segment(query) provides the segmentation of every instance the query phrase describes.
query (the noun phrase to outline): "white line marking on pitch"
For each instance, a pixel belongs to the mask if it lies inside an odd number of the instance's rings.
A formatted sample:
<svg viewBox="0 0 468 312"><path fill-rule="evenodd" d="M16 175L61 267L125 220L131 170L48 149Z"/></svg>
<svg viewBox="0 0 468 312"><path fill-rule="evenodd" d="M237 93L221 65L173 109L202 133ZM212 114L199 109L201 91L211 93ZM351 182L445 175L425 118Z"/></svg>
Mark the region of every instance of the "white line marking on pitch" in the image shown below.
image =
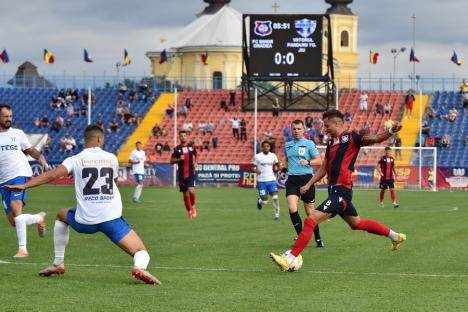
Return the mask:
<svg viewBox="0 0 468 312"><path fill-rule="evenodd" d="M357 272L335 271L309 271L303 270L303 273L311 274L330 275L358 275L381 276L409 277L434 278L468 278L468 275L464 274L432 274L418 273L378 272ZM211 268L189 267L152 266L149 267L153 269L168 270L183 270L194 271L217 272L238 272L242 273L255 272L268 272L271 270L259 269L226 268ZM67 266L78 267L96 267L119 268L129 268L130 266L107 264L109 265L91 264L75 264L67 263ZM0 264L13 265L49 265L49 263L38 263L16 262L0 260Z"/></svg>
<svg viewBox="0 0 468 312"><path fill-rule="evenodd" d="M448 208L451 208L447 211L457 211L460 209L457 207L448 206Z"/></svg>

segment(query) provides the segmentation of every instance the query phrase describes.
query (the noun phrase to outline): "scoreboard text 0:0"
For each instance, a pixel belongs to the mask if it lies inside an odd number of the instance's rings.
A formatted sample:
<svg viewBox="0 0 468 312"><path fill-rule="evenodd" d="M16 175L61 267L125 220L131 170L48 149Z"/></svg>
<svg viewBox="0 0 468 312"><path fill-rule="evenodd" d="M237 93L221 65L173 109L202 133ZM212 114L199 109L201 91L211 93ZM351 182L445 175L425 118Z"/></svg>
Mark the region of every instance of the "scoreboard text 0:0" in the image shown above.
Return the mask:
<svg viewBox="0 0 468 312"><path fill-rule="evenodd" d="M269 78L273 79L292 78L322 77L322 15L250 15L249 28L249 72L252 78Z"/></svg>

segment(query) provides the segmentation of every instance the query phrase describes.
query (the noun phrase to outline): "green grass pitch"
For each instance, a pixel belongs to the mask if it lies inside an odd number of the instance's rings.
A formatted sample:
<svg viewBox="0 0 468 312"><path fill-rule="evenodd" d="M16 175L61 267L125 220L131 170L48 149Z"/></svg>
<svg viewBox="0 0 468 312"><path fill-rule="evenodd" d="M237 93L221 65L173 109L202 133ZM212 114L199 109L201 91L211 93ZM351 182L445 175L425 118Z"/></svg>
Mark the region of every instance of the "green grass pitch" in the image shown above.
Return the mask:
<svg viewBox="0 0 468 312"><path fill-rule="evenodd" d="M0 221L0 311L293 311L468 311L468 206L466 192L414 192L396 191L401 208L391 208L387 192L386 209L378 208L378 191L355 191L354 203L362 217L375 219L407 234L408 240L398 252L391 252L389 239L352 230L338 216L320 226L326 249L316 249L313 243L303 252L304 266L297 273L281 273L268 257L269 252L281 252L291 247L295 234L289 219L283 191L281 191L281 222L274 222L271 203L258 212L255 205L257 191L249 189L227 188L201 188L197 190L198 219L187 221L181 197L177 190L165 188L144 188L142 198L143 204L131 203L133 188L121 187L124 204L124 216L143 239L151 256L150 271L162 281L162 286L144 285L130 276L132 259L114 245L103 234L81 235L72 230L66 254L66 274L60 277L41 278L36 273L51 262L53 255L53 222L57 208L74 206L74 193L71 187L44 186L30 190L25 212L47 211L48 228L45 238L38 238L35 225L28 228L28 246L30 257L23 259L12 259L16 250L16 233L4 217ZM326 196L325 191L317 191L317 199L320 203Z"/></svg>

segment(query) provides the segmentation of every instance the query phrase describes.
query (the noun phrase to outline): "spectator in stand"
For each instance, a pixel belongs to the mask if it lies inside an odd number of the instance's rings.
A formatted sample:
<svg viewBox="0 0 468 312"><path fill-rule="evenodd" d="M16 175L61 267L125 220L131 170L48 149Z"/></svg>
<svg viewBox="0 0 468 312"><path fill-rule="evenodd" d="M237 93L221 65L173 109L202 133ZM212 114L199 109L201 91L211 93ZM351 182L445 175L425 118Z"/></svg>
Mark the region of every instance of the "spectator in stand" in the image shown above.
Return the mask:
<svg viewBox="0 0 468 312"><path fill-rule="evenodd" d="M182 130L183 130L189 134L193 131L193 124L191 122L185 121L183 125L182 126Z"/></svg>
<svg viewBox="0 0 468 312"><path fill-rule="evenodd" d="M280 107L278 98L276 97L273 103L272 104L272 111L273 117L279 117L279 113Z"/></svg>
<svg viewBox="0 0 468 312"><path fill-rule="evenodd" d="M428 105L426 108L426 117L432 119L436 118L435 117L435 113L431 105Z"/></svg>
<svg viewBox="0 0 468 312"><path fill-rule="evenodd" d="M313 124L314 128L316 133L320 133L322 129L323 125L323 120L319 117L317 118L315 118Z"/></svg>
<svg viewBox="0 0 468 312"><path fill-rule="evenodd" d="M145 94L146 95L148 91L148 85L146 81L142 79L139 85L139 91L141 94Z"/></svg>
<svg viewBox="0 0 468 312"><path fill-rule="evenodd" d="M344 114L344 121L347 122L351 122L352 120L350 112L346 111Z"/></svg>
<svg viewBox="0 0 468 312"><path fill-rule="evenodd" d="M157 151L151 151L147 156L147 157L146 161L150 163L155 163L157 161L156 152Z"/></svg>
<svg viewBox="0 0 468 312"><path fill-rule="evenodd" d="M119 93L123 94L122 95L126 93L127 91L127 87L125 83L121 82L119 84L118 91L119 89Z"/></svg>
<svg viewBox="0 0 468 312"><path fill-rule="evenodd" d="M109 124L109 125L108 129L107 129L109 133L118 133L120 130L119 125L116 119L112 119Z"/></svg>
<svg viewBox="0 0 468 312"><path fill-rule="evenodd" d="M87 90L83 95L81 99L82 104L88 105L88 100L89 94ZM96 103L96 98L94 93L91 93L91 105L95 105Z"/></svg>
<svg viewBox="0 0 468 312"><path fill-rule="evenodd" d="M359 99L359 109L362 111L366 111L368 109L368 105L367 100L368 100L368 96L367 92L362 92Z"/></svg>
<svg viewBox="0 0 468 312"><path fill-rule="evenodd" d="M435 136L434 140L434 144L436 148L437 146L439 149L442 145L442 140L440 136Z"/></svg>
<svg viewBox="0 0 468 312"><path fill-rule="evenodd" d="M220 107L222 111L223 109L226 113L228 110L228 106L225 99L222 99L220 102Z"/></svg>
<svg viewBox="0 0 468 312"><path fill-rule="evenodd" d="M311 116L307 116L305 119L305 128L311 128L313 125L313 118Z"/></svg>
<svg viewBox="0 0 468 312"><path fill-rule="evenodd" d="M61 102L58 98L58 97L54 95L54 96L51 97L50 106L51 109L60 109L61 107Z"/></svg>
<svg viewBox="0 0 468 312"><path fill-rule="evenodd" d="M73 103L69 102L71 103L68 103L66 108L67 112L67 117L71 118L72 117L74 116L75 112L74 113L74 108Z"/></svg>
<svg viewBox="0 0 468 312"><path fill-rule="evenodd" d="M448 120L448 114L449 112L445 104L443 104L440 109L439 109L437 113L438 117L442 120L443 119Z"/></svg>
<svg viewBox="0 0 468 312"><path fill-rule="evenodd" d="M47 154L51 152L52 150L52 141L50 136L48 136L46 140L46 141L42 147L41 152L45 154Z"/></svg>
<svg viewBox="0 0 468 312"><path fill-rule="evenodd" d="M239 121L237 117L232 118L234 119L230 119L232 129L233 137L238 139L239 141Z"/></svg>
<svg viewBox="0 0 468 312"><path fill-rule="evenodd" d="M163 146L163 151L167 153L168 155L171 151L171 149L169 143L168 144L167 140Z"/></svg>
<svg viewBox="0 0 468 312"><path fill-rule="evenodd" d="M266 141L270 140L270 139L273 135L273 134L268 128L264 133L264 141Z"/></svg>
<svg viewBox="0 0 468 312"><path fill-rule="evenodd" d="M101 117L96 123L96 125L103 129L104 129L104 122Z"/></svg>
<svg viewBox="0 0 468 312"><path fill-rule="evenodd" d="M197 151L202 151L203 149L203 143L201 139L198 136L194 139L193 146Z"/></svg>
<svg viewBox="0 0 468 312"><path fill-rule="evenodd" d="M388 117L387 117L384 123L384 127L387 129L391 129L392 128L394 124L393 120L392 120Z"/></svg>
<svg viewBox="0 0 468 312"><path fill-rule="evenodd" d="M185 104L184 106L188 109L186 110L190 110L193 106L193 103L191 97L187 97L185 100Z"/></svg>
<svg viewBox="0 0 468 312"><path fill-rule="evenodd" d="M125 104L125 98L123 94L119 93L117 96L116 103L116 105L119 105L120 104L124 106Z"/></svg>
<svg viewBox="0 0 468 312"><path fill-rule="evenodd" d="M434 137L430 136L429 135L426 139L425 144L426 147L434 147L435 145L435 141Z"/></svg>
<svg viewBox="0 0 468 312"><path fill-rule="evenodd" d="M129 108L127 107L126 106L123 110L123 115L121 121L123 123L127 125L128 125L133 122L134 117Z"/></svg>
<svg viewBox="0 0 468 312"><path fill-rule="evenodd" d="M240 140L243 141L247 141L247 135L246 122L244 118L242 118L240 122Z"/></svg>
<svg viewBox="0 0 468 312"><path fill-rule="evenodd" d="M159 142L155 145L155 149L156 153L157 153L161 156L162 156L163 148L163 144Z"/></svg>
<svg viewBox="0 0 468 312"><path fill-rule="evenodd" d="M53 123L52 124L51 129L57 132L64 126L64 119L59 114L55 119Z"/></svg>
<svg viewBox="0 0 468 312"><path fill-rule="evenodd" d="M182 116L187 117L188 112L188 108L184 105L182 105L179 110L178 114Z"/></svg>
<svg viewBox="0 0 468 312"><path fill-rule="evenodd" d="M133 89L131 90L130 91L128 97L128 101L131 103L135 103L133 102L138 101L138 94L136 90L137 89Z"/></svg>
<svg viewBox="0 0 468 312"><path fill-rule="evenodd" d="M159 137L160 136L167 136L168 134L168 132L164 124L163 126L162 124L161 128Z"/></svg>
<svg viewBox="0 0 468 312"><path fill-rule="evenodd" d="M174 110L175 110L172 104L169 104L167 108L166 109L166 115L172 118L174 114Z"/></svg>
<svg viewBox="0 0 468 312"><path fill-rule="evenodd" d="M157 125L159 124L155 124L153 128L152 129L152 135L156 137L160 135L160 132L161 128Z"/></svg>
<svg viewBox="0 0 468 312"><path fill-rule="evenodd" d="M71 89L71 90L70 94L73 102L77 101L79 98L79 94L78 89L75 88Z"/></svg>
<svg viewBox="0 0 468 312"><path fill-rule="evenodd" d="M80 107L80 115L82 116L86 116L87 114L88 108L88 104L84 102L81 102Z"/></svg>
<svg viewBox="0 0 468 312"><path fill-rule="evenodd" d="M411 119L412 118L412 114L413 106L415 99L415 97L411 91L408 91L408 92L405 97L405 111L404 116L405 120L407 118Z"/></svg>
<svg viewBox="0 0 468 312"><path fill-rule="evenodd" d="M198 133L203 135L203 137L206 133L206 129L207 125L205 121L202 120L199 124L198 127Z"/></svg>
<svg viewBox="0 0 468 312"><path fill-rule="evenodd" d="M207 150L208 152L210 149L210 141L209 139L205 139L204 141L203 139L203 149Z"/></svg>
<svg viewBox="0 0 468 312"><path fill-rule="evenodd" d="M423 135L429 136L430 134L430 127L426 119L425 121L424 119L423 124L421 130Z"/></svg>
<svg viewBox="0 0 468 312"><path fill-rule="evenodd" d="M376 108L375 106L376 111L375 112L375 116L377 116L377 114L382 114L380 115L384 116L384 106L380 103L376 103Z"/></svg>
<svg viewBox="0 0 468 312"><path fill-rule="evenodd" d="M314 142L315 142L315 135L316 133L314 129L312 128L307 128L304 134L304 136L305 138Z"/></svg>
<svg viewBox="0 0 468 312"><path fill-rule="evenodd" d="M231 106L235 106L236 104L236 94L235 90L231 90L229 93L230 98L229 105Z"/></svg>
<svg viewBox="0 0 468 312"><path fill-rule="evenodd" d="M72 125L72 120L69 116L69 118L67 118L65 122L65 126L66 128L70 128Z"/></svg>
<svg viewBox="0 0 468 312"><path fill-rule="evenodd" d="M36 128L40 128L41 126L41 119L40 117L36 117L34 121L34 125Z"/></svg>
<svg viewBox="0 0 468 312"><path fill-rule="evenodd" d="M207 123L206 128L206 132L210 134L211 136L214 132L216 127L214 123L211 121Z"/></svg>
<svg viewBox="0 0 468 312"><path fill-rule="evenodd" d="M465 113L467 113L468 111L468 92L466 93L464 93L462 97L463 99L463 108Z"/></svg>
<svg viewBox="0 0 468 312"><path fill-rule="evenodd" d="M139 116L138 112L135 112L133 115L133 124L136 125L140 125L142 120L142 117Z"/></svg>
<svg viewBox="0 0 468 312"><path fill-rule="evenodd" d="M219 144L218 139L217 137L212 137L212 145L213 149L214 149L218 148Z"/></svg>
<svg viewBox="0 0 468 312"><path fill-rule="evenodd" d="M155 100L155 96L153 90L149 89L149 91L148 91L145 99L145 103L148 99L148 101L153 102Z"/></svg>
<svg viewBox="0 0 468 312"><path fill-rule="evenodd" d="M391 113L392 108L390 104L388 103L387 102L384 106L384 113L390 115Z"/></svg>
<svg viewBox="0 0 468 312"><path fill-rule="evenodd" d="M450 122L454 122L456 120L458 113L458 112L455 107L452 107L449 111L448 115L448 119Z"/></svg>
<svg viewBox="0 0 468 312"><path fill-rule="evenodd" d="M464 78L461 83L459 89L460 87L460 93L463 94L468 93L468 84L465 80Z"/></svg>
<svg viewBox="0 0 468 312"><path fill-rule="evenodd" d="M118 117L118 118L122 120L124 116L126 108L124 105L124 102L118 102L116 108L116 114Z"/></svg>
<svg viewBox="0 0 468 312"><path fill-rule="evenodd" d="M443 135L442 139L441 146L445 148L449 148L451 143L451 139L449 135L445 134L446 135Z"/></svg>
<svg viewBox="0 0 468 312"><path fill-rule="evenodd" d="M284 127L282 132L285 139L285 141L289 141L292 140L292 134L289 127L287 126Z"/></svg>

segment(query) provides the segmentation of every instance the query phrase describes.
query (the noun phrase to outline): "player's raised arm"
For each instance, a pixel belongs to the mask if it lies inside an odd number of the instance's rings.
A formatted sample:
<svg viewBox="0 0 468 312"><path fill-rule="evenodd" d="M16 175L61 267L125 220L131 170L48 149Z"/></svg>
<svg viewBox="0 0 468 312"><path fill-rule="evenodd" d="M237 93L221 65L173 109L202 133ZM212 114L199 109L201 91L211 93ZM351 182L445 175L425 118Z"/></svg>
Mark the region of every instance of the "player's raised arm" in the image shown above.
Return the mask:
<svg viewBox="0 0 468 312"><path fill-rule="evenodd" d="M381 133L373 136L365 136L363 137L361 145L364 146L372 145L378 143L380 143L387 140L388 139L394 134L400 131L402 128L401 124L397 121L392 127L384 132Z"/></svg>
<svg viewBox="0 0 468 312"><path fill-rule="evenodd" d="M69 173L67 169L64 165L60 165L52 170L44 173L31 179L27 183L18 185L7 185L3 187L12 191L18 191L38 186L49 183L59 178L66 177Z"/></svg>

